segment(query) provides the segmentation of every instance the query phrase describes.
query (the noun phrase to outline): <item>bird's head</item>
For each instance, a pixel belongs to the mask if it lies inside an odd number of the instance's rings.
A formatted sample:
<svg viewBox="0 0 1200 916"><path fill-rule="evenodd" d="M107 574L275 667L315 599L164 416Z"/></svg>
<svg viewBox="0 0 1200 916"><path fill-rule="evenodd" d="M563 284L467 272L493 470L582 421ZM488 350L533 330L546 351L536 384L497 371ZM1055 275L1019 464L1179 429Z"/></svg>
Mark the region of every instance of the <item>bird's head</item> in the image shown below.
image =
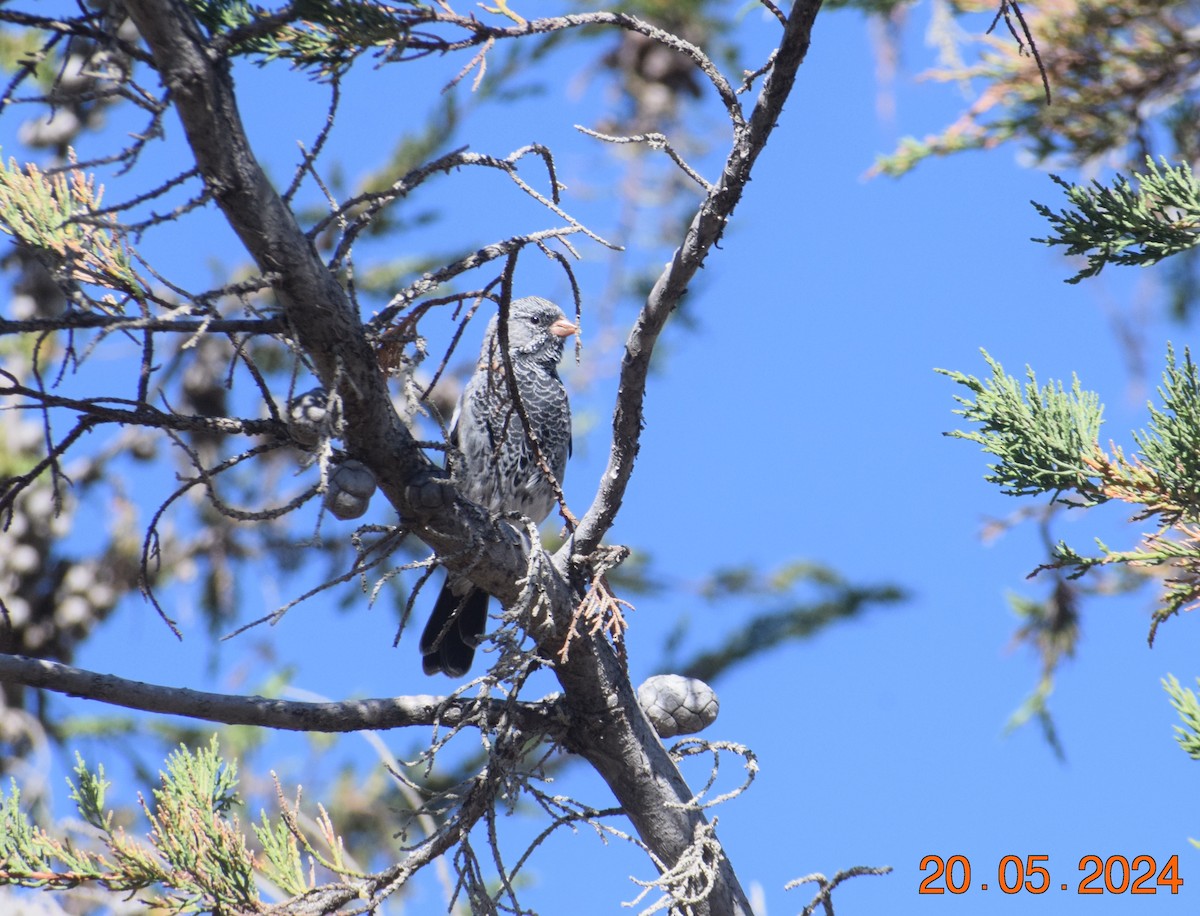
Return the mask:
<svg viewBox="0 0 1200 916"><path fill-rule="evenodd" d="M512 301L508 318L508 334L509 350L514 358L531 358L538 361L556 364L561 358L566 338L577 333L578 327L568 320L559 306L548 300L537 297L526 297Z"/></svg>

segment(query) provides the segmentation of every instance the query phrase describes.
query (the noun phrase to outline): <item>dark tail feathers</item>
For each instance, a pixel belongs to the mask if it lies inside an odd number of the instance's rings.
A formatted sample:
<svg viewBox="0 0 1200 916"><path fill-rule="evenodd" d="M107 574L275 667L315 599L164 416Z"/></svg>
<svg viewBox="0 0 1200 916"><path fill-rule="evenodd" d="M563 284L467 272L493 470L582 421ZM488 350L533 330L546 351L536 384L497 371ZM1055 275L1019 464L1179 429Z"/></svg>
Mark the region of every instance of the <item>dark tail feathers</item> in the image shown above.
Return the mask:
<svg viewBox="0 0 1200 916"><path fill-rule="evenodd" d="M423 656L423 669L427 676L442 672L451 677L462 677L470 670L475 651L483 636L486 626L489 595L482 590L472 587L462 596L454 594L453 585L458 584L462 588L462 582L455 583L448 576L439 594L428 622L423 631L419 646Z"/></svg>

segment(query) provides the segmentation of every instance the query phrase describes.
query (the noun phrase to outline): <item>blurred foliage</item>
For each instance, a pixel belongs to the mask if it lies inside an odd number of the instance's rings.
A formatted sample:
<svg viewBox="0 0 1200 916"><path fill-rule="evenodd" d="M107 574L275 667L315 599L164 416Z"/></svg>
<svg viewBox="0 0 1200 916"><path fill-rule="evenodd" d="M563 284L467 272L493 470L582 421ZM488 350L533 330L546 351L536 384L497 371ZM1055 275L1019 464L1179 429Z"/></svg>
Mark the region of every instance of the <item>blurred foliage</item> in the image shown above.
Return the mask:
<svg viewBox="0 0 1200 916"><path fill-rule="evenodd" d="M988 149L1015 140L1030 149L1036 160L1076 166L1102 159L1137 166L1151 154L1151 137L1159 133L1158 151L1172 161L1195 162L1200 154L1200 122L1194 116L1200 97L1196 76L1200 73L1200 10L1185 0L1132 0L1048 0L1022 8L1050 83L1052 102L1047 105L1036 60L1030 49L998 28L993 32L961 33L955 19L936 35L948 64L924 75L931 80L981 86L977 100L941 134L903 140L897 152L879 159L873 172L899 176L928 157L971 149ZM997 4L988 0L953 0L948 4L956 17L983 25L995 23ZM963 50L976 50L976 61L964 61Z"/></svg>
<svg viewBox="0 0 1200 916"><path fill-rule="evenodd" d="M116 287L120 291L129 293L142 288L144 284L133 269L128 248L119 233L75 218L81 215L90 215L101 210L103 188L97 188L95 176L76 169L45 175L33 162L22 166L11 157L7 164L0 163L0 229L52 261L57 274L68 280ZM110 297L108 303L115 308L115 302Z"/></svg>
<svg viewBox="0 0 1200 916"><path fill-rule="evenodd" d="M930 38L940 49L941 65L924 78L958 85L974 99L955 121L937 134L904 138L890 155L879 157L870 174L900 176L930 157L1015 143L1028 153L1028 162L1083 172L1089 183L1051 177L1066 193L1067 207L1059 210L1034 202L1052 231L1038 241L1088 260L1067 282L1095 276L1108 264L1163 265L1158 272L1171 316L1185 321L1200 300L1200 192L1193 174L1200 152L1200 7L1185 0L1048 0L1019 8L1029 33L1000 25L1009 6L978 0L935 1ZM956 412L976 427L947 434L976 442L995 459L985 478L1012 496L1048 495L1052 503L1071 508L1115 501L1135 506L1134 520L1155 519L1159 527L1131 551L1114 550L1099 542L1096 554L1084 554L1049 536L1049 512L1042 519L1053 586L1043 598L1010 597L1021 625L1016 638L1033 646L1042 660L1042 676L1035 690L1010 720L1010 728L1036 719L1056 752L1062 753L1047 706L1058 665L1072 655L1079 638L1080 576L1116 570L1097 590L1125 590L1151 576L1161 581L1159 605L1149 630L1200 599L1196 493L1200 490L1195 372L1188 353L1180 365L1169 349L1160 408L1150 405L1150 430L1133 436L1141 452L1128 457L1115 444L1110 453L1100 448L1101 400L1074 380L1069 390L1059 382L1040 387L1031 369L1023 385L986 354L991 379L940 370L970 391ZM1107 185L1092 177L1103 167L1119 170Z"/></svg>
<svg viewBox="0 0 1200 916"><path fill-rule="evenodd" d="M326 537L271 514L297 490L278 495L295 465L313 461L281 443L259 438L250 461L222 435L194 429L176 435L167 450L149 433L114 438L84 479L113 487L123 535L99 551L104 588L83 583L83 604L65 598L56 582L81 583L84 560L45 559L47 545L15 544L7 556L24 567L9 580L10 610L2 631L9 649L70 661L72 645L61 622L49 627L45 613L25 610L32 595L51 614L73 608L83 625L74 640L138 589L195 588L209 633L221 637L244 622L246 568L294 571L320 557L330 579L344 573L354 553L346 537ZM119 5L102 2L78 17L90 37L46 42L47 30L13 25L0 30L0 63L13 74L10 93L36 79L42 96L25 94L7 114L24 111L30 140L63 110L85 113L33 143L52 157L42 166L12 162L0 175L0 224L24 242L9 264L18 291L13 318L56 317L72 304L121 316L147 306L136 299L151 282L133 270L125 225L133 211L129 203L101 201L100 172L136 165L146 139L138 137L111 162L74 163L70 148L103 127L102 109L129 102L127 81L136 68L138 36ZM693 119L702 81L692 60L635 32L592 27L539 36L486 52L486 78L446 88L423 115L397 126L395 143L374 171L349 177L337 162L322 163L328 191L344 199L386 191L398 179L454 147L474 111L537 92L563 74L534 66L569 42L582 49L574 64L583 77L608 83L598 122L610 131L670 130L681 149L704 150L703 120ZM329 116L336 117L336 93L347 68L361 61L379 65L427 52L441 39L426 33L413 39L410 27L430 14L423 4L305 0L293 5L194 0L190 5L208 31L233 43L225 52L245 55L264 66L281 57L328 82L333 92ZM273 414L303 368L289 349L266 335L204 335L154 347L156 396L198 417L230 417L260 401ZM647 271L657 271L662 256L655 248L678 236L691 193L672 165L661 169L639 153L630 162L631 181L619 190L639 235L653 241L614 270L616 281L605 296L625 301L645 295ZM435 204L421 211L391 206L374 212L364 234L388 239L386 250L355 265L352 280L356 294L382 296L481 243L464 235L459 252L429 251L421 245L422 228L440 217ZM614 7L681 35L727 63L741 54L731 36L748 9L708 0L643 0ZM235 282L197 294L156 275L151 306L168 315L269 317L272 303L249 264L220 269ZM65 346L54 333L42 339L39 364L57 359L59 378L76 374L110 333L74 331ZM147 193L147 202L182 224L193 210L211 206L186 173ZM157 509L140 505L124 459L132 454L143 464L146 479L168 468L185 482ZM48 431L31 416L6 415L29 448L7 450L15 471L36 465ZM60 533L77 523L66 477L56 477L48 505ZM653 582L635 560L616 576L631 588L662 591L662 579ZM399 614L409 594L404 580L392 577L386 591ZM35 383L40 372L14 361L9 367L19 384ZM335 593L343 608L362 604L362 590L350 586ZM336 246L336 221L314 239L326 251ZM300 217L312 225L329 216L310 200ZM619 321L610 304L593 305L605 322ZM135 229L142 234L168 218L150 217ZM443 402L453 403L453 384L435 393ZM340 217L352 221L361 209L347 206ZM644 225L643 211L662 221L658 227ZM10 531L38 531L21 520ZM210 483L199 468L219 468ZM308 479L322 471L310 463Z"/></svg>
<svg viewBox="0 0 1200 916"><path fill-rule="evenodd" d="M837 573L825 566L804 562L792 562L772 572L764 572L755 566L728 567L716 571L695 590L709 603L720 604L739 599L769 608L746 618L741 617L721 634L719 647L681 656L677 647L690 620L685 618L668 643L668 656L659 671L679 674L709 682L729 673L740 665L791 642L810 638L834 623L853 620L870 610L908 600L906 593L896 586L857 586L846 582Z"/></svg>
<svg viewBox="0 0 1200 916"><path fill-rule="evenodd" d="M945 132L920 140L909 138L875 172L898 175L933 155L1018 141L1042 159L1077 167L1111 157L1141 164L1154 137L1166 140L1164 165L1108 188L1067 186L1070 210L1045 212L1057 234L1048 241L1095 259L1089 267L1176 252L1195 230L1182 224L1172 249L1156 248L1155 231L1195 203L1191 173L1165 163L1200 159L1196 10L1185 3L1049 0L1025 9L1054 97L1046 106L1036 60L1012 35L937 35L947 62L932 78L982 87L977 101ZM1070 579L1107 563L1160 571L1173 583L1159 614L1173 613L1193 600L1200 567L1195 458L1196 378L1189 354L1178 367L1171 353L1161 398L1133 459L1098 448L1099 398L1081 388L1012 379L987 355L991 379L946 372L969 391L958 413L982 429L959 433L998 459L989 476L1008 492L1130 502L1164 526L1135 550L1085 557L1060 545L1050 566L1062 576L1047 602L1015 600L1024 638L1039 646L1047 673L1073 651L1079 626ZM341 199L377 192L459 143L473 111L533 93L564 74L539 72L534 65L568 42L577 48L577 73L612 89L597 117L598 128L617 135L668 129L679 147L702 155L708 140L697 102L701 83L690 60L637 34L583 28L488 52L425 112L414 115L370 174L345 176L336 163L323 164L330 192ZM95 575L110 591L80 577L88 562L52 552L49 526L73 524L76 507L57 480L19 504L0 556L0 592L50 609L49 616L4 609L4 647L69 660L73 645L122 598L136 591L143 544L131 543L127 531L146 528L119 482L134 471L114 458L118 453L186 474L236 457L221 439L190 431L179 436L172 465L144 441L124 440L86 475L73 475L77 489L102 479L114 484L113 512L126 534L98 551ZM305 0L289 6L191 0L205 27L263 66L282 60L333 86L353 64L382 65L432 51L415 32L426 12L422 4ZM26 314L59 314L68 302L137 307L135 299L82 298L78 287L134 270L117 226L72 219L100 208L100 187L89 167L75 172L8 166L8 214L30 211L35 198L49 216L34 228L9 220L7 229L27 243L9 263ZM853 586L826 568L798 562L773 572L751 567L717 570L692 592L711 602L753 603L757 609L722 635L720 648L678 652L695 616L683 618L667 651L668 667L714 679L774 648L905 597L893 586ZM292 570L319 557L331 578L345 572L353 553L346 537L259 518L257 526L238 522L189 497L177 500L175 524L154 536L158 575L202 580L199 592L211 634L223 634L244 618L238 570ZM26 123L24 143L67 164L69 146L100 127L105 106L127 103L130 62L119 42L137 42L118 5L101 2L86 15L113 38L51 43L34 27L0 30L0 64L16 79L25 68L44 94ZM164 366L159 395L202 416L227 416L250 395L284 400L304 367L273 340L229 334L152 355ZM620 267L608 299L629 302L645 292L648 265L661 260L661 239L674 237L688 188L679 175L639 153L630 160L628 183L611 190L627 207L624 221L643 260ZM427 251L420 232L440 215L436 207L380 210L365 232L387 240L389 252L354 268L355 291L381 298L437 265L474 248L479 240L463 237L459 252ZM630 0L615 7L655 22L729 63L741 55L732 38L737 18L759 7L706 0ZM222 497L252 513L266 511L261 494L278 490L304 456L282 446L222 475ZM187 801L197 811L208 798L210 822L235 859L248 849L225 816L233 802L213 749L204 768L184 751L166 782L208 786ZM347 835L384 849L378 806L395 789L375 770L369 778L347 768L332 791L347 814ZM270 297L255 289L217 289L197 296L164 281L155 292L170 306L201 305L212 315L269 315ZM39 421L0 413L4 476L23 473L44 456L46 437ZM296 894L295 832L264 823L260 840L279 887ZM612 575L619 587L662 595L668 577L633 561ZM103 776L77 771L82 803L103 828ZM244 883L184 885L186 894L224 894L229 906L255 907ZM884 18L901 16L910 4L885 0L834 0L829 4ZM936 2L960 22L992 23L995 3ZM1052 681L1045 678L1025 710L1053 734L1045 703ZM52 843L41 850L43 867L97 868L96 860L62 860ZM163 852L142 847L136 859L152 882ZM193 185L190 196L169 201L183 215L208 203ZM1181 271L1177 309L1185 311L1195 268ZM329 214L310 202L299 214L310 226ZM68 345L53 338L46 349L68 367ZM313 240L325 252L337 244L333 226ZM11 835L34 845L35 834L14 820ZM80 606L64 588L78 579L86 602ZM124 294L144 283L134 276L110 288ZM184 808L154 814L168 829ZM4 367L25 382L34 370L18 371L5 352ZM61 734L108 727L98 721L65 728ZM462 12L512 24L471 4ZM404 605L405 587L394 579L396 613ZM342 590L343 603L362 603L360 591ZM63 608L76 610L81 621L56 620ZM156 115L148 113L147 137L161 129ZM246 881L245 858L227 867ZM531 16L538 5L517 3L515 12ZM979 52L970 64L960 58L967 47ZM202 537L182 537L198 523Z"/></svg>
<svg viewBox="0 0 1200 916"><path fill-rule="evenodd" d="M1089 264L1072 281L1094 274L1105 262L1146 264L1189 247L1195 241L1195 185L1187 168L1200 162L1200 10L1188 0L1050 0L1020 7L1030 35L1001 27L997 4L988 0L935 0L930 38L940 49L943 65L924 74L925 79L957 85L974 93L974 100L953 123L935 135L903 138L892 153L879 157L869 174L900 176L928 158L1016 143L1029 153L1034 163L1094 172L1102 166L1130 172L1157 158L1165 165L1161 176L1152 163L1148 173L1116 178L1111 190L1094 183L1090 188L1062 181L1074 210L1057 214L1035 203L1058 234L1041 241L1066 245L1068 254L1088 254ZM1177 258L1162 276L1173 316L1184 319L1200 300L1200 261Z"/></svg>

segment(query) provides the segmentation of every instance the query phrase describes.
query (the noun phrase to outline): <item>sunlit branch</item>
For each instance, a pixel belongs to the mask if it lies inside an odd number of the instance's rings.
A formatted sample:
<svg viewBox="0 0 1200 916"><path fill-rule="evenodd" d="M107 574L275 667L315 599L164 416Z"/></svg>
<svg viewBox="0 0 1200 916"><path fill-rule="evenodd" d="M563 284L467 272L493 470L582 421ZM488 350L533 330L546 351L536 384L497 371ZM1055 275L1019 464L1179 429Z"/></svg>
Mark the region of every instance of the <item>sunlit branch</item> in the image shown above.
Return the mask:
<svg viewBox="0 0 1200 916"><path fill-rule="evenodd" d="M231 725L248 725L283 730L331 733L423 726L453 727L461 723L492 727L504 717L531 735L553 733L558 714L553 702L514 703L504 699L484 700L425 695L327 702L303 702L215 693L156 685L81 669L47 660L0 653L0 682L13 683L136 710L173 715Z"/></svg>

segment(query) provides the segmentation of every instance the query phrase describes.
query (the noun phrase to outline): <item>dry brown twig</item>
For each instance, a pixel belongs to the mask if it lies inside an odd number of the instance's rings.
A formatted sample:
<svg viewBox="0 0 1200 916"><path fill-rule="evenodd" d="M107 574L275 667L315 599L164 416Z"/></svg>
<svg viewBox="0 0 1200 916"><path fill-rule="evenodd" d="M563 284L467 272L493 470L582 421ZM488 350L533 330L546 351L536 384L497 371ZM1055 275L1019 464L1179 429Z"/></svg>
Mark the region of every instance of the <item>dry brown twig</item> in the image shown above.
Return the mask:
<svg viewBox="0 0 1200 916"><path fill-rule="evenodd" d="M574 558L577 565L589 565L592 572L586 593L575 609L558 656L559 663L564 664L568 661L572 641L578 635L583 635L582 623L587 622L587 635L593 636L605 631L624 663L625 657L624 633L628 627L624 612L636 610L630 602L616 597L607 580L607 573L624 561L630 554L629 548L622 546L600 547L590 558Z"/></svg>

